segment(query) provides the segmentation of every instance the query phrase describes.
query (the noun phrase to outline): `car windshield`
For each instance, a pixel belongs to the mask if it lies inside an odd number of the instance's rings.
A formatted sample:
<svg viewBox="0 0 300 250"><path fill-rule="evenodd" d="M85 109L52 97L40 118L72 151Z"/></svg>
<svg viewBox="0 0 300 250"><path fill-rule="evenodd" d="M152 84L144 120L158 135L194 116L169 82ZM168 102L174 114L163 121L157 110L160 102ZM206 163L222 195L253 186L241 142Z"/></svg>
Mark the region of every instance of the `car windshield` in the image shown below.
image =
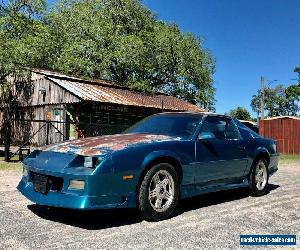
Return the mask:
<svg viewBox="0 0 300 250"><path fill-rule="evenodd" d="M185 114L179 115L173 114L169 114L165 115L155 115L148 117L137 123L122 133L137 133L156 134L180 137L184 139L188 139L192 137L198 125L202 118L202 116L198 114Z"/></svg>

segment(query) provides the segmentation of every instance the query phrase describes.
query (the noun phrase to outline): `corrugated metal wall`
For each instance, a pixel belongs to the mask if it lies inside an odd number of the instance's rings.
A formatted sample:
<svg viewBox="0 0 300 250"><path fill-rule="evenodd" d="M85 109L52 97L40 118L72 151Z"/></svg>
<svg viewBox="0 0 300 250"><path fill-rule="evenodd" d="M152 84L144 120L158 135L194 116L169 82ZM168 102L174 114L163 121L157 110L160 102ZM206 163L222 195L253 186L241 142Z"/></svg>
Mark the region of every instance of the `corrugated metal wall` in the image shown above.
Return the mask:
<svg viewBox="0 0 300 250"><path fill-rule="evenodd" d="M300 119L282 118L279 119L269 120L261 120L260 123L259 132L262 136L272 138L277 141L278 149L280 153L291 154L300 154Z"/></svg>

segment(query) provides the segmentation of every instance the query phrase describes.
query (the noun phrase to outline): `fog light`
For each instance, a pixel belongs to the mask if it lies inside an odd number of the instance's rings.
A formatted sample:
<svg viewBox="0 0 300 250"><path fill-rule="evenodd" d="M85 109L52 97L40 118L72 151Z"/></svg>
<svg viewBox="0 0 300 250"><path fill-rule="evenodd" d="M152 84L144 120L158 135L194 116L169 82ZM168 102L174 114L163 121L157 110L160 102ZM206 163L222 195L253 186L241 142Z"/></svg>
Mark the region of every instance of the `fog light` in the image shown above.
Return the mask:
<svg viewBox="0 0 300 250"><path fill-rule="evenodd" d="M28 172L27 168L23 167L23 176L27 178L28 176Z"/></svg>
<svg viewBox="0 0 300 250"><path fill-rule="evenodd" d="M69 186L68 188L70 189L83 190L85 185L85 181L81 180L70 180Z"/></svg>

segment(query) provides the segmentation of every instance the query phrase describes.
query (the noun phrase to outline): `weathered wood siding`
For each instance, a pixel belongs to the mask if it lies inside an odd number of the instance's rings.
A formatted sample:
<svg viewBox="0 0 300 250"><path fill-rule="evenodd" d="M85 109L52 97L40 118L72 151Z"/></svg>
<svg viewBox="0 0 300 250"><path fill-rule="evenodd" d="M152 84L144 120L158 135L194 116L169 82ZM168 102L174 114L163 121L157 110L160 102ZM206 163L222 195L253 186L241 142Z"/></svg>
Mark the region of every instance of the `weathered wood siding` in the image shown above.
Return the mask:
<svg viewBox="0 0 300 250"><path fill-rule="evenodd" d="M50 80L45 75L32 72L31 76L31 80L24 78L9 77L8 79L13 85L13 92L18 104L18 111L14 118L12 132L12 142L16 145L21 145L26 141L45 124L46 116L47 112L51 116L52 124L60 131L64 134L66 134L66 114L65 105L68 103L78 103L82 101L79 98ZM47 126L44 126L30 141L30 145L40 146L46 144L47 136ZM50 125L48 143L54 143L63 141L63 136L59 133ZM60 113L59 117L61 122L55 122L57 118L55 115L56 112Z"/></svg>
<svg viewBox="0 0 300 250"><path fill-rule="evenodd" d="M61 87L51 81L45 76L41 74L32 73L31 82L25 79L19 78L20 79L14 78L9 79L14 82L14 93L17 97L18 103L21 106L34 106L51 104L68 103L73 103L80 102L80 99Z"/></svg>
<svg viewBox="0 0 300 250"><path fill-rule="evenodd" d="M60 131L66 136L66 113L64 104L57 104L55 105L48 105L32 107L25 108L21 110L14 121L12 135L13 144L18 145L22 144L32 136L35 135L30 141L30 145L38 146L45 145L47 140L47 126L45 121L46 119L46 113L49 112L52 116L52 124ZM49 144L63 141L63 137L57 130L50 126L49 129L49 135L48 140ZM56 119L54 114L55 110L59 110L61 113L60 122L56 122ZM43 127L37 134L36 132L42 127Z"/></svg>

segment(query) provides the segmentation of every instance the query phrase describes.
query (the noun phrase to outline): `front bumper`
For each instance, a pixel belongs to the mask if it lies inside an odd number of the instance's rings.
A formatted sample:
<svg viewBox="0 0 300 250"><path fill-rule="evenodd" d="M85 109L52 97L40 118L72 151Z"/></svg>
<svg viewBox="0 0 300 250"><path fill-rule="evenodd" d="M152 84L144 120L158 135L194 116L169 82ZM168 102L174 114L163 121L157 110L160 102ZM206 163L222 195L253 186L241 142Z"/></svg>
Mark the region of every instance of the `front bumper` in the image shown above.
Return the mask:
<svg viewBox="0 0 300 250"><path fill-rule="evenodd" d="M269 176L271 176L278 171L279 155L280 154L273 154L275 155L271 155L270 157L269 170Z"/></svg>
<svg viewBox="0 0 300 250"><path fill-rule="evenodd" d="M61 191L50 190L47 194L43 194L34 190L33 186L33 182L29 178L23 177L20 182L17 188L23 195L31 201L37 204L55 207L59 207L66 208L88 210L99 209L120 208L124 208L135 207L135 193L119 194L120 193L114 194L110 192L106 194L100 191L98 195L89 195L87 190L80 191L68 190L68 184L70 177L68 176L64 176L64 186ZM88 182L88 178L85 179L87 185L94 185Z"/></svg>

